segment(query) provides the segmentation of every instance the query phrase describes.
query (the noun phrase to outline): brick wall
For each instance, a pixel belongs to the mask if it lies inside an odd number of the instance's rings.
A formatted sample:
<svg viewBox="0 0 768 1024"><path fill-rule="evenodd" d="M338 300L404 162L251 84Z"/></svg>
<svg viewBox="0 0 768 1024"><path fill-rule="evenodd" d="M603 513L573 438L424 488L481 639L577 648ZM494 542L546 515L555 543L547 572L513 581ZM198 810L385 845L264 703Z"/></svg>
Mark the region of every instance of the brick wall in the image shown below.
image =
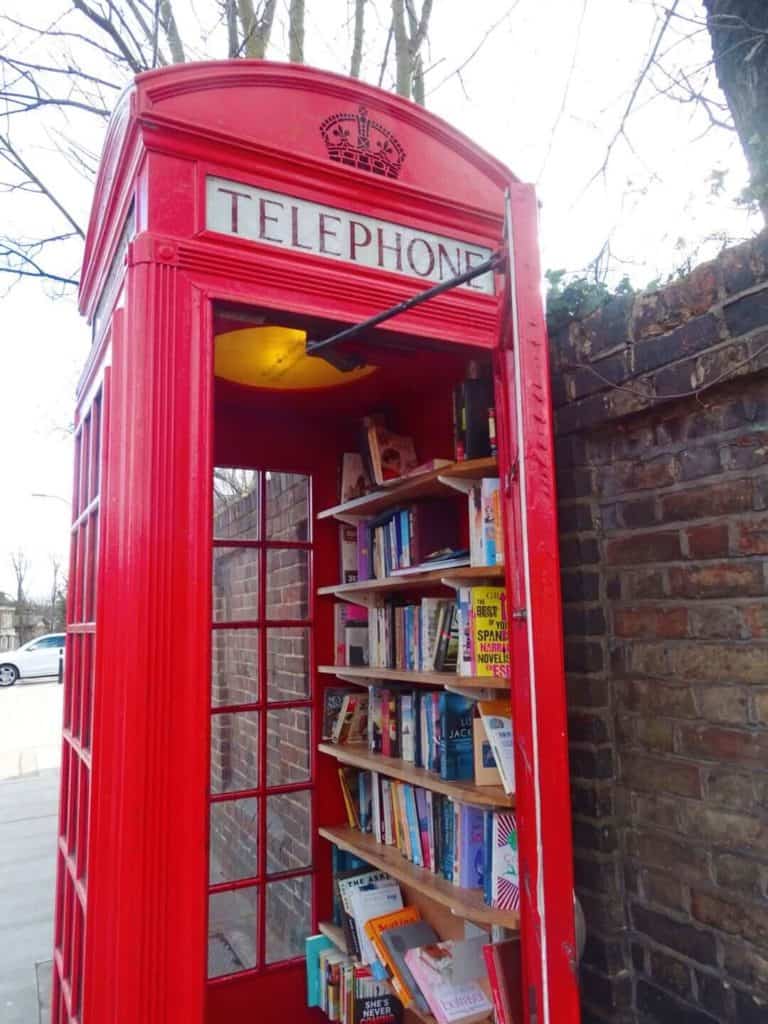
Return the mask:
<svg viewBox="0 0 768 1024"><path fill-rule="evenodd" d="M214 707L257 702L265 692L268 705L307 699L309 695L309 628L281 623L307 619L309 590L309 551L294 547L267 548L263 560L260 548L217 547L214 552L214 617L220 623L260 619L259 573L266 568L265 606L266 626L259 628L214 630L212 698ZM266 713L266 786L271 787L308 781L310 764L310 712L306 707L279 707L214 714L211 723L211 787L213 793L236 793L260 786L260 715ZM311 862L310 803L308 790L269 795L265 803L245 797L214 803L211 815L212 881L241 879L255 874L259 814L266 813L267 875L306 868ZM268 963L300 954L310 922L311 891L308 879L298 878L266 885ZM265 475L265 540L275 544L309 540L309 480L302 475L271 473ZM216 537L260 540L259 495L255 488L248 495L222 503L215 516ZM259 679L259 645L266 644L266 679Z"/></svg>
<svg viewBox="0 0 768 1024"><path fill-rule="evenodd" d="M768 562L768 375L768 232L660 291L619 300L580 323L572 323L552 338L576 879L589 926L582 975L585 1021L703 1024L768 1022Z"/></svg>

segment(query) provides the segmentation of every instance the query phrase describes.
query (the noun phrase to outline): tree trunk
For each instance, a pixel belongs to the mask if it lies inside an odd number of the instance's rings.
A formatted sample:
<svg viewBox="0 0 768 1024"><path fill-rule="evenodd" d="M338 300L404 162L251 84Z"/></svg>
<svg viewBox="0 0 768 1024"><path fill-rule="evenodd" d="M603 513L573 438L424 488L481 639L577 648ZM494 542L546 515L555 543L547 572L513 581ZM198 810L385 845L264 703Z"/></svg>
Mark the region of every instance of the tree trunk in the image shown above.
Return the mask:
<svg viewBox="0 0 768 1024"><path fill-rule="evenodd" d="M305 0L290 0L289 15L289 61L296 63L304 63L304 45L305 31L304 26Z"/></svg>
<svg viewBox="0 0 768 1024"><path fill-rule="evenodd" d="M749 168L751 180L750 192L761 207L764 218L768 224L768 6L765 0L704 0L718 81L726 97Z"/></svg>
<svg viewBox="0 0 768 1024"><path fill-rule="evenodd" d="M366 0L355 0L354 26L353 47L350 70L351 77L358 78L360 77L362 59L362 51L364 35L364 17Z"/></svg>
<svg viewBox="0 0 768 1024"><path fill-rule="evenodd" d="M264 59L268 46L275 14L277 0L266 0L262 17L257 17L254 7L253 0L237 0L240 17L244 35L243 48L246 56L260 59Z"/></svg>

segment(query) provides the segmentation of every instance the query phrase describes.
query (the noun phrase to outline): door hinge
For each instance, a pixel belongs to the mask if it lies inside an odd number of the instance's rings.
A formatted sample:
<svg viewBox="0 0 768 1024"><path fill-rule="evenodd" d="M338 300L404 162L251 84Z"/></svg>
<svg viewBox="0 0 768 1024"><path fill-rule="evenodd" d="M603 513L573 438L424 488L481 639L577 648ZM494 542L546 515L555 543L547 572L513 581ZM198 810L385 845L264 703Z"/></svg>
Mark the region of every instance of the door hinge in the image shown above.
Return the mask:
<svg viewBox="0 0 768 1024"><path fill-rule="evenodd" d="M512 619L520 621L527 621L527 608L523 607L522 608L514 609L511 615Z"/></svg>
<svg viewBox="0 0 768 1024"><path fill-rule="evenodd" d="M512 483L518 478L518 463L517 458L510 466L505 475L505 479L504 483L505 489L505 493L508 497L511 493Z"/></svg>

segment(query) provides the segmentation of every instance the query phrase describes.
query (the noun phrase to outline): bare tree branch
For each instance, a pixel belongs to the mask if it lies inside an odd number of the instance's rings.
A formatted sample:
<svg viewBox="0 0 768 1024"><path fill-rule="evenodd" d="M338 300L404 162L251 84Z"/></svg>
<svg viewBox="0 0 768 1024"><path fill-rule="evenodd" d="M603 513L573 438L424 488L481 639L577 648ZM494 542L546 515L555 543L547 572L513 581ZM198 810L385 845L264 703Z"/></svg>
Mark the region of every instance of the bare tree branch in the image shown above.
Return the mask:
<svg viewBox="0 0 768 1024"><path fill-rule="evenodd" d="M84 231L73 217L40 178L31 168L11 142L8 136L0 135L0 157L25 176L31 183L35 185L40 194L44 195L69 224L77 235L84 239Z"/></svg>

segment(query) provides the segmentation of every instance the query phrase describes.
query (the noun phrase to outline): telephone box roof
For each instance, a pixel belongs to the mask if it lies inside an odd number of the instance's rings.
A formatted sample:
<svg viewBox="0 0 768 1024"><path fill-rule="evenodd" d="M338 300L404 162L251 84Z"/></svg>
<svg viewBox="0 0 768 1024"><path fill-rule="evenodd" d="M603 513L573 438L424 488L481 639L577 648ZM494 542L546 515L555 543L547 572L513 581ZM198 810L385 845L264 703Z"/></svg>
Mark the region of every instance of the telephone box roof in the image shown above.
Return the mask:
<svg viewBox="0 0 768 1024"><path fill-rule="evenodd" d="M234 169L249 169L266 163L279 168L286 181L300 181L305 189L320 181L343 197L343 192L369 193L374 189L377 201L417 210L421 202L501 223L504 188L519 180L504 165L442 119L410 101L351 78L302 65L253 60L229 60L178 65L140 74L121 96L108 126L86 240L80 296L80 310L91 318L117 246L145 155L155 150Z"/></svg>

